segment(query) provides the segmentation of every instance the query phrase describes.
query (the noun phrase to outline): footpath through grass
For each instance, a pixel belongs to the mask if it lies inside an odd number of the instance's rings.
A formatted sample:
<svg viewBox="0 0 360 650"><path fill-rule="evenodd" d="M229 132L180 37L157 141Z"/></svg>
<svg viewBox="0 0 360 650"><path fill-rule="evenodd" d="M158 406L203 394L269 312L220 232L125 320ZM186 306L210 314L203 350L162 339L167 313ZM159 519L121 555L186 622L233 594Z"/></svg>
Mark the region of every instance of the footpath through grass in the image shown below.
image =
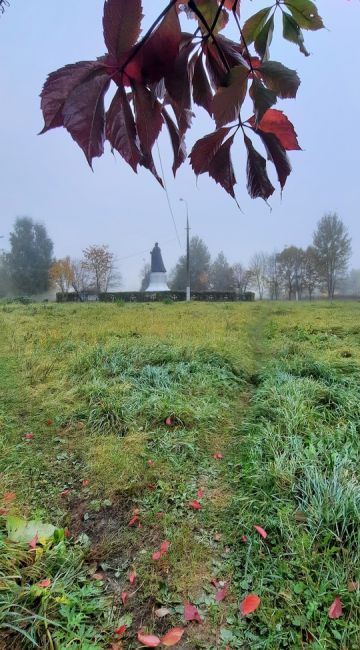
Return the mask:
<svg viewBox="0 0 360 650"><path fill-rule="evenodd" d="M360 492L357 473L360 425L360 304L287 305L283 304L197 305L3 305L0 309L1 330L0 405L1 456L0 527L0 648L139 649L138 630L161 636L174 626L186 630L176 647L216 649L340 648L349 650L360 646L359 575ZM243 617L239 605L249 594L256 594L262 602L253 614ZM41 522L53 524L58 530L35 540L30 534ZM327 613L334 598L340 597L344 615L333 621ZM202 621L183 621L185 603L194 604ZM266 540L254 528L254 524L267 530ZM24 526L30 519L33 523L24 538Z"/></svg>

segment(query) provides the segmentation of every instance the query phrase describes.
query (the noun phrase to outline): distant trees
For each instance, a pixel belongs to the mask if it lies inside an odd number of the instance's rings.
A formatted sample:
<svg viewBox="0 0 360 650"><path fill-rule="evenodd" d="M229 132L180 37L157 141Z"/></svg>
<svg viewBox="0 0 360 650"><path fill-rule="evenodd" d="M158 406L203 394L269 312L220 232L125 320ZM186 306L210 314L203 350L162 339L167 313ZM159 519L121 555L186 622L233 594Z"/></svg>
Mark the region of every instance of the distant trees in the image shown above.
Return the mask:
<svg viewBox="0 0 360 650"><path fill-rule="evenodd" d="M141 282L140 289L141 292L146 291L147 287L149 286L151 270L151 265L148 263L144 263L144 264L141 270L140 275Z"/></svg>
<svg viewBox="0 0 360 650"><path fill-rule="evenodd" d="M107 245L98 246L96 245L92 245L83 251L82 267L89 274L90 283L94 288L98 294L107 292L111 284L116 280L120 281L120 277L115 268L115 257Z"/></svg>
<svg viewBox="0 0 360 650"><path fill-rule="evenodd" d="M210 272L210 282L211 288L215 291L229 291L233 290L234 286L234 275L233 270L226 258L222 250L211 265Z"/></svg>
<svg viewBox="0 0 360 650"><path fill-rule="evenodd" d="M192 291L203 291L210 289L210 271L211 255L204 241L199 236L195 236L190 239L190 285ZM185 290L187 282L186 277L186 255L182 255L179 259L174 270L170 273L170 286L172 290Z"/></svg>
<svg viewBox="0 0 360 650"><path fill-rule="evenodd" d="M328 213L318 222L317 227L313 237L313 245L317 262L317 269L320 279L326 287L329 298L333 298L336 286L339 280L346 272L351 252L351 239L344 224L336 213Z"/></svg>
<svg viewBox="0 0 360 650"><path fill-rule="evenodd" d="M305 254L303 250L295 246L287 246L281 253L277 255L277 262L279 275L283 286L287 294L289 301L292 297L301 298L304 280L304 260Z"/></svg>
<svg viewBox="0 0 360 650"><path fill-rule="evenodd" d="M232 275L234 288L240 293L243 293L248 290L249 285L251 280L250 271L239 262L232 265Z"/></svg>
<svg viewBox="0 0 360 650"><path fill-rule="evenodd" d="M49 273L50 282L58 288L60 292L64 294L68 292L73 285L73 279L74 275L72 262L69 256L55 261L50 268Z"/></svg>
<svg viewBox="0 0 360 650"><path fill-rule="evenodd" d="M262 252L255 252L250 260L249 268L251 281L251 285L255 288L258 293L260 299L263 299L266 288L267 283L267 279L268 257L266 253Z"/></svg>
<svg viewBox="0 0 360 650"><path fill-rule="evenodd" d="M49 287L49 270L52 263L53 244L47 233L45 226L35 222L30 217L20 217L16 219L13 232L10 235L10 243L11 249L7 256L7 266L12 285L15 291L19 293L30 294L35 294L47 291Z"/></svg>

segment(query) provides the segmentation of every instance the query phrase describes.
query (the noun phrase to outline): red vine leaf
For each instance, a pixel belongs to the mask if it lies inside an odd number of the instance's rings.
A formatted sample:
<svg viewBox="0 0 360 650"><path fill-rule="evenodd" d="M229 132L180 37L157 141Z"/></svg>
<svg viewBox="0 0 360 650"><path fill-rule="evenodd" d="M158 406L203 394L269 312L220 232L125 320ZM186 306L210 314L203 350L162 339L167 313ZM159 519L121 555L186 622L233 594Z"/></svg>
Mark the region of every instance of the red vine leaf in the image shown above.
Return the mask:
<svg viewBox="0 0 360 650"><path fill-rule="evenodd" d="M255 611L259 606L261 602L261 600L257 595L253 594L250 594L241 602L240 607L240 611L242 616L246 616Z"/></svg>
<svg viewBox="0 0 360 650"><path fill-rule="evenodd" d="M142 5L141 0L131 0L131 3L127 0L105 0L103 18L103 30L105 43L110 54L117 58L132 47L137 40L140 34L142 16Z"/></svg>
<svg viewBox="0 0 360 650"><path fill-rule="evenodd" d="M274 193L274 189L268 177L266 169L266 161L255 149L250 139L244 135L244 139L248 154L247 165L247 187L251 198L262 198L265 200Z"/></svg>
<svg viewBox="0 0 360 650"><path fill-rule="evenodd" d="M162 111L165 122L168 129L173 150L174 156L174 160L172 170L175 177L177 170L186 158L186 149L184 137L180 135L178 127L175 124L168 113L164 107ZM173 419L169 416L165 421L168 427L173 425Z"/></svg>
<svg viewBox="0 0 360 650"><path fill-rule="evenodd" d="M167 75L172 69L179 52L182 38L179 20L175 6L167 12L167 13L157 28L143 46L136 57L136 61L140 58L140 65L144 81L148 82L154 82L158 81Z"/></svg>
<svg viewBox="0 0 360 650"><path fill-rule="evenodd" d="M235 199L234 186L236 184L236 180L230 154L230 149L234 140L234 134L223 143L210 162L208 172L211 177L218 183Z"/></svg>
<svg viewBox="0 0 360 650"><path fill-rule="evenodd" d="M162 637L161 640L162 645L169 647L175 646L181 639L184 633L184 629L182 628L176 627L174 628L173 628Z"/></svg>
<svg viewBox="0 0 360 650"><path fill-rule="evenodd" d="M331 619L336 619L340 618L343 614L342 604L340 599L338 596L333 602L330 607L328 611L328 617Z"/></svg>
<svg viewBox="0 0 360 650"><path fill-rule="evenodd" d="M291 172L291 165L285 150L277 137L272 133L266 133L258 129L256 132L260 137L264 145L267 152L268 159L274 163L278 178L282 190L286 182L287 178Z"/></svg>
<svg viewBox="0 0 360 650"><path fill-rule="evenodd" d="M211 117L212 115L212 103L213 95L209 81L203 64L202 56L200 53L196 58L195 62L192 81L193 95L193 99L196 104L203 107L208 112Z"/></svg>
<svg viewBox="0 0 360 650"><path fill-rule="evenodd" d="M277 102L277 98L276 94L271 90L267 89L260 80L254 78L250 90L250 95L253 101L254 110L256 123L260 122L267 110L273 105Z"/></svg>
<svg viewBox="0 0 360 650"><path fill-rule="evenodd" d="M187 621L191 621L195 620L196 621L200 624L204 623L203 622L197 609L197 608L189 602L185 604L184 609L184 619Z"/></svg>
<svg viewBox="0 0 360 650"><path fill-rule="evenodd" d="M296 133L293 125L287 117L282 111L275 109L268 109L260 121L258 127L261 131L273 133L278 139L285 150L302 150L298 142ZM256 121L254 116L248 121L254 128L256 125Z"/></svg>
<svg viewBox="0 0 360 650"><path fill-rule="evenodd" d="M239 118L240 110L245 98L247 90L247 84L249 69L242 65L238 65L231 69L226 78L224 85L219 87L212 101L212 108L216 124L218 128Z"/></svg>
<svg viewBox="0 0 360 650"><path fill-rule="evenodd" d="M257 69L260 73L264 81L268 88L276 93L280 98L295 98L300 84L300 80L295 70L290 69L278 62L274 61L264 61Z"/></svg>
<svg viewBox="0 0 360 650"><path fill-rule="evenodd" d="M209 162L214 156L219 149L223 141L231 129L228 127L223 127L205 136L196 142L191 152L190 157L191 164L194 171L197 176L207 171L208 171Z"/></svg>
<svg viewBox="0 0 360 650"><path fill-rule="evenodd" d="M106 136L110 143L113 149L119 152L124 159L132 168L136 172L141 156L137 143L137 136L135 122L131 107L126 93L123 87L119 87L112 101L106 117Z"/></svg>
<svg viewBox="0 0 360 650"><path fill-rule="evenodd" d="M140 84L134 83L134 94L135 116L137 132L139 137L142 152L145 156L150 153L155 142L161 130L163 123L163 119L161 110L161 106L152 91Z"/></svg>

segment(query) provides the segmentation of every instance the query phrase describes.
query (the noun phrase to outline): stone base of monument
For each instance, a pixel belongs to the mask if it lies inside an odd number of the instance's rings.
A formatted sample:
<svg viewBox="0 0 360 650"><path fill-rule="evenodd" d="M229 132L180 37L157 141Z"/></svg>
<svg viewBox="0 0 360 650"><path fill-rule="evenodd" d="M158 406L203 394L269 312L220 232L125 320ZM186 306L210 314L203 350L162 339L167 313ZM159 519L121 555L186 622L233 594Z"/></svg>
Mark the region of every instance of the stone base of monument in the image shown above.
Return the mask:
<svg viewBox="0 0 360 650"><path fill-rule="evenodd" d="M150 277L150 281L149 285L146 290L148 292L155 292L168 291L170 290L167 284L167 280L166 273L162 272L151 272Z"/></svg>

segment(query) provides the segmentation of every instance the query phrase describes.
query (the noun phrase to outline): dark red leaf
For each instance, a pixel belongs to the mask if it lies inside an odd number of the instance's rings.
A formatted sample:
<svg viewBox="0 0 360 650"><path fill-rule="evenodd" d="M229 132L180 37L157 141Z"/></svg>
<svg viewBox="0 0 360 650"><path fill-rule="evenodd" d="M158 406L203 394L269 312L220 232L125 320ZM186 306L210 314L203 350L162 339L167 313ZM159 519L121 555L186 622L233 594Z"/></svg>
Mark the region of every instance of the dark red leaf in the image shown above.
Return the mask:
<svg viewBox="0 0 360 650"><path fill-rule="evenodd" d="M191 42L191 43L182 47L171 69L165 78L165 86L168 93L173 102L175 102L180 111L191 108L191 95L189 71L189 56L194 48L195 44Z"/></svg>
<svg viewBox="0 0 360 650"><path fill-rule="evenodd" d="M26 440L30 440L33 439L34 435L33 433L26 433L25 435L24 433L24 437Z"/></svg>
<svg viewBox="0 0 360 650"><path fill-rule="evenodd" d="M140 64L144 81L149 82L155 82L166 76L172 69L175 61L178 55L182 39L179 19L174 6L166 15L157 28L141 49L135 60L139 57L141 61Z"/></svg>
<svg viewBox="0 0 360 650"><path fill-rule="evenodd" d="M157 551L152 554L152 558L154 561L158 561L161 557L161 555L160 551Z"/></svg>
<svg viewBox="0 0 360 650"><path fill-rule="evenodd" d="M247 543L248 539L246 535L244 535L241 537L241 541L244 543Z"/></svg>
<svg viewBox="0 0 360 650"><path fill-rule="evenodd" d="M268 109L277 102L277 98L276 93L268 89L264 86L262 82L254 78L253 82L250 89L250 95L253 101L256 122L260 122L260 121Z"/></svg>
<svg viewBox="0 0 360 650"><path fill-rule="evenodd" d="M195 510L200 510L202 509L202 505L196 500L194 500L189 503L190 508L191 508Z"/></svg>
<svg viewBox="0 0 360 650"><path fill-rule="evenodd" d="M160 550L161 555L164 555L168 550L170 546L170 541L166 540L161 543Z"/></svg>
<svg viewBox="0 0 360 650"><path fill-rule="evenodd" d="M253 594L250 594L241 602L240 607L240 611L242 616L246 616L251 613L255 611L259 606L261 602L261 600L257 595Z"/></svg>
<svg viewBox="0 0 360 650"><path fill-rule="evenodd" d="M258 69L268 88L276 93L280 98L295 98L300 84L300 80L295 70L289 69L279 62L273 61L264 61L258 68Z"/></svg>
<svg viewBox="0 0 360 650"><path fill-rule="evenodd" d="M266 169L266 161L255 149L250 139L244 135L244 139L248 154L247 165L247 187L251 198L262 198L265 200L274 193L274 189L268 177Z"/></svg>
<svg viewBox="0 0 360 650"><path fill-rule="evenodd" d="M266 133L258 129L255 131L260 137L267 151L268 159L272 161L276 169L277 174L282 190L286 182L287 178L291 172L291 165L285 150L282 146L278 138L272 133Z"/></svg>
<svg viewBox="0 0 360 650"><path fill-rule="evenodd" d="M113 149L119 152L120 154L132 168L136 172L141 156L137 143L137 136L135 122L129 101L126 92L123 87L119 87L112 101L106 116L106 136L110 143Z"/></svg>
<svg viewBox="0 0 360 650"><path fill-rule="evenodd" d="M328 611L328 617L331 619L336 619L340 618L343 614L342 604L340 599L338 596L333 602L330 607Z"/></svg>
<svg viewBox="0 0 360 650"><path fill-rule="evenodd" d="M285 150L301 150L298 142L296 133L293 125L287 117L282 111L275 109L268 109L258 125L258 127L261 131L273 133L279 140ZM254 128L256 125L256 121L254 116L248 121Z"/></svg>
<svg viewBox="0 0 360 650"><path fill-rule="evenodd" d="M161 106L153 93L147 88L139 84L134 84L134 100L136 124L137 131L139 138L142 152L145 156L151 153L152 148L161 130L163 124L163 120Z"/></svg>
<svg viewBox="0 0 360 650"><path fill-rule="evenodd" d="M68 97L64 104L62 112L64 126L69 132L75 141L82 149L90 166L92 165L92 159L102 155L104 149L105 131L105 119L104 98L110 83L110 79L107 72L100 70L77 86Z"/></svg>
<svg viewBox="0 0 360 650"><path fill-rule="evenodd" d="M135 516L134 514L130 520L129 519L128 525L129 527L134 526L137 521L139 520L139 517L136 513Z"/></svg>
<svg viewBox="0 0 360 650"><path fill-rule="evenodd" d="M180 137L179 130L164 107L162 110L166 125L168 129L171 141L174 154L174 160L172 168L174 176L176 175L176 171L186 158L186 149L184 137ZM171 417L167 417L165 423L169 426L173 426L173 420Z"/></svg>
<svg viewBox="0 0 360 650"><path fill-rule="evenodd" d="M197 496L200 498L204 497L203 496L203 491L200 487L200 489L198 489Z"/></svg>
<svg viewBox="0 0 360 650"><path fill-rule="evenodd" d="M126 625L123 624L118 628L115 630L115 634L121 638L124 634L127 628L126 629Z"/></svg>
<svg viewBox="0 0 360 650"><path fill-rule="evenodd" d="M223 127L205 136L196 142L191 152L190 157L191 164L194 171L197 176L207 171L209 166L209 161L213 159L214 156L219 149L223 141L231 129L228 127Z"/></svg>
<svg viewBox="0 0 360 650"><path fill-rule="evenodd" d="M234 186L236 184L236 180L230 154L230 149L233 143L234 135L225 141L223 145L218 150L210 162L208 172L211 177L218 183L235 199Z"/></svg>
<svg viewBox="0 0 360 650"><path fill-rule="evenodd" d="M241 65L238 65L230 70L223 85L219 87L212 101L212 108L217 128L234 121L238 119L240 113L240 109L244 101L247 90L247 84L249 69Z"/></svg>
<svg viewBox="0 0 360 650"><path fill-rule="evenodd" d="M144 167L150 171L162 187L164 187L164 185L162 179L159 175L156 169L155 165L151 152L147 152L149 153L143 155L140 161L140 165Z"/></svg>
<svg viewBox="0 0 360 650"><path fill-rule="evenodd" d="M219 452L217 452L213 454L213 458L217 460L219 460L223 458L223 454Z"/></svg>
<svg viewBox="0 0 360 650"><path fill-rule="evenodd" d="M89 484L89 480L87 479L83 479L82 482L82 486L86 488L86 486L87 488Z"/></svg>
<svg viewBox="0 0 360 650"><path fill-rule="evenodd" d="M136 572L134 571L129 574L129 580L130 584L134 585L136 578Z"/></svg>
<svg viewBox="0 0 360 650"><path fill-rule="evenodd" d="M64 489L60 494L61 497L65 497L69 495L70 493L70 489Z"/></svg>
<svg viewBox="0 0 360 650"><path fill-rule="evenodd" d="M204 623L203 622L197 609L197 608L189 602L185 604L184 609L184 619L187 621L191 621L195 620L196 621L200 624Z"/></svg>
<svg viewBox="0 0 360 650"><path fill-rule="evenodd" d="M105 0L103 18L103 27L105 43L110 54L117 57L130 49L135 43L140 35L142 14L142 5L141 0L110 0Z"/></svg>
<svg viewBox="0 0 360 650"><path fill-rule="evenodd" d="M228 71L221 59L218 52L212 43L208 42L202 45L203 52L206 58L205 59L206 67L209 77L211 84L215 90L224 83Z"/></svg>
<svg viewBox="0 0 360 650"><path fill-rule="evenodd" d="M156 647L161 644L160 638L154 635L149 635L141 633L143 632L138 632L138 633L137 637L139 642L143 645L147 647L152 647L150 648Z"/></svg>
<svg viewBox="0 0 360 650"><path fill-rule="evenodd" d="M193 94L193 99L196 104L203 107L208 112L211 117L212 115L212 101L213 95L209 81L203 64L202 55L200 54L196 56L192 80Z"/></svg>
<svg viewBox="0 0 360 650"><path fill-rule="evenodd" d="M175 627L170 630L161 638L161 642L163 646L170 647L175 646L181 639L184 633L184 629L183 628Z"/></svg>
<svg viewBox="0 0 360 650"><path fill-rule="evenodd" d="M46 422L47 426L51 426L55 423L54 422L53 420L49 418Z"/></svg>
<svg viewBox="0 0 360 650"><path fill-rule="evenodd" d="M8 514L8 509L4 508L0 508L0 516L3 516Z"/></svg>
<svg viewBox="0 0 360 650"><path fill-rule="evenodd" d="M100 61L83 61L73 64L67 65L49 75L44 85L41 95L41 107L43 114L45 124L41 133L44 133L50 129L62 126L64 125L63 108L66 101L74 90L84 82L100 71L104 72L104 64Z"/></svg>

